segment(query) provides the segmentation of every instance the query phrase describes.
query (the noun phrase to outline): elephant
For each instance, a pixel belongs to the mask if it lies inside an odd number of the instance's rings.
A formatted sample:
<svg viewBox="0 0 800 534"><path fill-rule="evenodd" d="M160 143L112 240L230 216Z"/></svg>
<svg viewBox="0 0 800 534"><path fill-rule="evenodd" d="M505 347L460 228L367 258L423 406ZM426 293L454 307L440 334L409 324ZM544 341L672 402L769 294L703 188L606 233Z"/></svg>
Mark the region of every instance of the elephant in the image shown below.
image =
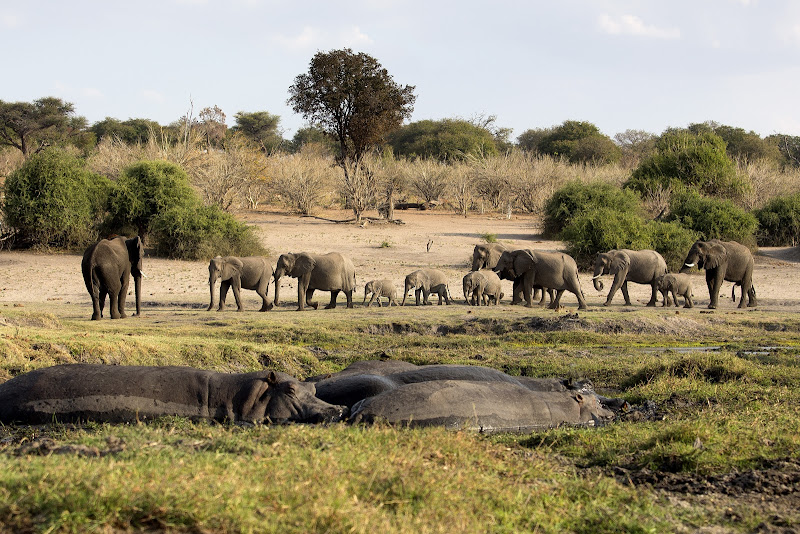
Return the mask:
<svg viewBox="0 0 800 534"><path fill-rule="evenodd" d="M484 269L493 269L496 265L499 258L502 253L508 250L506 246L500 243L489 243L485 244L481 243L475 245L473 252L472 271L476 271Z"/></svg>
<svg viewBox="0 0 800 534"><path fill-rule="evenodd" d="M596 254L592 281L596 290L601 291L604 287L600 277L605 274L614 274L614 281L603 306L609 306L616 292L621 288L626 305L632 305L628 291L628 282L650 285L652 290L650 299L646 306L656 306L658 290L657 280L668 271L664 258L657 252L653 250L638 250L620 249Z"/></svg>
<svg viewBox="0 0 800 534"><path fill-rule="evenodd" d="M106 294L109 298L110 317L114 319L127 317L125 306L131 274L133 275L135 292L136 316L141 314L141 290L143 250L143 244L139 236L128 239L120 236L109 239L104 239L86 249L83 256L81 266L85 285L91 297L93 306L92 320L98 320L102 318Z"/></svg>
<svg viewBox="0 0 800 534"><path fill-rule="evenodd" d="M383 279L381 280L373 280L366 283L364 293L364 301L362 301L362 306L366 301L367 295L372 294L367 307L372 305L374 299L377 299L378 306L382 308L381 297L386 297L388 300L388 306L391 306L392 304L399 305L396 298L396 289L393 282L388 279Z"/></svg>
<svg viewBox="0 0 800 534"><path fill-rule="evenodd" d="M0 423L38 424L60 422L86 422L133 423L163 416L179 416L197 420L212 420L222 422L280 423L287 422L332 422L341 420L349 411L344 405L332 405L317 398L315 384L299 381L287 374L271 371L261 371L246 373L224 373L179 366L125 366L94 364L66 364L39 369L16 376L0 385Z"/></svg>
<svg viewBox="0 0 800 534"><path fill-rule="evenodd" d="M228 290L232 288L238 311L243 311L240 295L240 289L254 290L262 299L262 305L259 311L267 311L273 309L273 303L269 301L267 294L270 282L274 273L273 265L268 259L258 256L250 257L218 256L210 260L209 267L209 284L211 299L207 312L214 307L214 287L217 279L221 279L218 311L222 311L225 307L225 302Z"/></svg>
<svg viewBox="0 0 800 534"><path fill-rule="evenodd" d="M745 307L745 295L747 295L747 307L753 307L757 306L756 294L752 279L754 267L754 259L749 249L737 242L714 239L707 241L698 240L692 246L680 271L687 274L694 266L706 270L706 279L710 298L709 309L716 309L718 305L719 294L723 281L729 281L741 286L741 298L738 308Z"/></svg>
<svg viewBox="0 0 800 534"><path fill-rule="evenodd" d="M450 305L450 294L446 275L441 270L427 268L417 270L409 274L405 277L404 288L404 297L401 304L404 307L409 291L415 290L416 306L420 306L420 293L423 297L422 304L426 305L431 304L429 301L429 296L432 292L438 295L438 304L441 305L443 298L446 304Z"/></svg>
<svg viewBox="0 0 800 534"><path fill-rule="evenodd" d="M532 293L534 286L538 285L542 287L556 290L556 296L549 306L550 309L560 309L560 300L565 289L575 294L578 300L579 309L586 309L586 304L578 277L578 269L574 258L564 253L541 252L524 249L512 251L507 251L502 254L494 271L514 279L522 276L523 292L527 307L532 307Z"/></svg>
<svg viewBox="0 0 800 534"><path fill-rule="evenodd" d="M331 309L336 307L336 300L339 292L344 292L347 300L347 308L353 308L352 296L356 286L355 269L350 259L338 253L316 254L303 252L282 254L279 258L274 272L275 290L274 305L279 304L279 280L285 274L298 279L298 311L304 311L306 304L316 310L319 305L315 302L310 302L315 290L330 291L331 296L330 302L324 309Z"/></svg>
<svg viewBox="0 0 800 534"><path fill-rule="evenodd" d="M491 270L484 269L477 271L471 271L463 277L463 287L464 297L467 303L471 305L487 305L492 301L496 306L504 295L501 289L501 282L499 276Z"/></svg>
<svg viewBox="0 0 800 534"><path fill-rule="evenodd" d="M685 300L684 308L693 308L694 305L692 299L693 295L692 286L692 279L691 275L683 273L668 273L658 279L658 288L663 297L663 306L670 306L670 299L676 307L678 304L677 295L683 295ZM672 295L672 300L669 296L670 292Z"/></svg>

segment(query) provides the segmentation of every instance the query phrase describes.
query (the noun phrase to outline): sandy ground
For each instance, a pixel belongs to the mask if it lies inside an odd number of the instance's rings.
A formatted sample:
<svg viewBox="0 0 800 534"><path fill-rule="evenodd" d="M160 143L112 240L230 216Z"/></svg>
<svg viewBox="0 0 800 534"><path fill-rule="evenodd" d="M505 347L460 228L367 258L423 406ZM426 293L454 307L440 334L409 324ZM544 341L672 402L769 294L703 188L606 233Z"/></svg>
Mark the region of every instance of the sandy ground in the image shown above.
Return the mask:
<svg viewBox="0 0 800 534"><path fill-rule="evenodd" d="M393 278L401 295L404 275L418 268L431 267L442 269L450 276L452 294L462 302L461 278L468 271L473 247L485 233L496 234L498 240L513 247L557 251L562 243L543 240L539 234L538 219L518 215L508 219L485 215L475 215L465 218L448 213L409 211L396 213L406 224L368 224L363 227L352 224L336 224L317 219L269 211L254 211L241 214L243 219L259 228L264 243L273 254L304 251L321 253L337 251L349 256L355 265L359 288L356 295L358 304L363 298L363 284L370 279ZM0 255L0 307L36 303L68 303L87 306L87 314L91 314L91 301L83 283L80 265L82 256L73 254L39 254L30 252L2 251ZM147 257L144 263L143 304L201 308L209 302L207 262L186 262ZM756 259L755 283L760 310L800 312L800 251L796 249L773 248L761 250ZM605 292L598 292L591 286L591 273L581 273L581 282L589 306L600 306L605 300ZM282 309L293 309L296 304L296 280L285 277L281 282ZM696 277L694 293L698 309L704 309L709 301L704 278L701 274ZM631 298L640 305L649 300L649 286L631 284ZM732 283L724 283L720 308L733 310L735 306L729 298ZM251 291L243 291L247 310L258 309L261 300ZM350 212L338 211L319 214L332 219L349 219ZM575 297L566 292L561 303L572 308L578 306ZM623 300L619 292L612 305L622 307ZM314 298L324 304L327 294L319 293ZM511 282L504 282L506 296L511 294ZM606 292L610 286L611 276L605 276ZM228 295L228 305L233 304L233 296ZM428 253L427 245L432 239L433 243Z"/></svg>

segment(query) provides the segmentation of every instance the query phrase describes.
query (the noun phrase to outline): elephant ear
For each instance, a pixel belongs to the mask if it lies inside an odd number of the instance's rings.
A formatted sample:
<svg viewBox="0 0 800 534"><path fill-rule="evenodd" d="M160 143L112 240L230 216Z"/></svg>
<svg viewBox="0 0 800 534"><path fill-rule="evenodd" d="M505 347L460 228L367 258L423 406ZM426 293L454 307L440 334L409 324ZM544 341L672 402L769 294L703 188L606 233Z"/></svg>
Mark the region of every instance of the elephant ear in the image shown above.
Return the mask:
<svg viewBox="0 0 800 534"><path fill-rule="evenodd" d="M723 245L719 244L714 244L709 248L704 262L704 266L707 270L717 268L727 261L727 251Z"/></svg>
<svg viewBox="0 0 800 534"><path fill-rule="evenodd" d="M136 237L132 238L126 240L126 248L127 248L131 265L141 272L142 260L144 255L142 239L137 235Z"/></svg>
<svg viewBox="0 0 800 534"><path fill-rule="evenodd" d="M240 258L234 256L230 256L226 258L227 262L238 270L242 269L244 265Z"/></svg>
<svg viewBox="0 0 800 534"><path fill-rule="evenodd" d="M222 265L222 278L227 279L233 277L235 273L241 273L243 267L243 263L238 257L228 256L223 258Z"/></svg>
<svg viewBox="0 0 800 534"><path fill-rule="evenodd" d="M298 254L295 263L291 273L292 277L299 277L307 274L311 272L314 267L316 262L314 258L307 254Z"/></svg>
<svg viewBox="0 0 800 534"><path fill-rule="evenodd" d="M513 264L516 275L519 276L523 273L529 270L538 263L538 259L531 251L523 249L518 251L515 255Z"/></svg>
<svg viewBox="0 0 800 534"><path fill-rule="evenodd" d="M630 259L629 255L623 252L616 252L613 256L611 261L610 268L610 273L614 274L623 270L627 270L630 265Z"/></svg>

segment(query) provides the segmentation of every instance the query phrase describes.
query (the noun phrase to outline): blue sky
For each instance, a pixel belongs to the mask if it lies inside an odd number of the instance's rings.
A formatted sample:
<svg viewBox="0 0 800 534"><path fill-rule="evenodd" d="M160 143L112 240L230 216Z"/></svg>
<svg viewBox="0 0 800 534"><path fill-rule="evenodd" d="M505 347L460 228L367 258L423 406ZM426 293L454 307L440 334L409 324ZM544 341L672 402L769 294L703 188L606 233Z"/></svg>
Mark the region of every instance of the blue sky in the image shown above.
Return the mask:
<svg viewBox="0 0 800 534"><path fill-rule="evenodd" d="M763 136L778 133L800 135L800 115L796 106L800 92L800 0L605 0L495 1L377 0L367 1L187 0L87 1L0 0L0 46L5 51L0 82L1 101L30 101L52 95L75 104L76 112L93 123L106 117L152 119L166 125L185 114L193 102L195 115L204 107L218 106L227 114L229 127L237 111L266 111L279 115L286 138L305 122L287 106L288 89L297 75L305 72L314 53L347 47L373 55L401 85L416 85L417 100L412 120L496 115L498 125L513 128L512 140L527 129L554 126L566 120L589 120L610 136L630 128L652 132L710 120L755 131Z"/></svg>

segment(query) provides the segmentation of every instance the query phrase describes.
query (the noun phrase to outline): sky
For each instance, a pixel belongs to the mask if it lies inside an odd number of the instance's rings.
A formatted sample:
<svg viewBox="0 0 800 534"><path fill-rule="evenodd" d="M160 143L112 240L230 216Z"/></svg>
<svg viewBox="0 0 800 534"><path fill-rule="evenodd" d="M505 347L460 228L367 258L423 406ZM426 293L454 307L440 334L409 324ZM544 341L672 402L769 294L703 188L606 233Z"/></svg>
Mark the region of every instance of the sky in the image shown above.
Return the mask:
<svg viewBox="0 0 800 534"><path fill-rule="evenodd" d="M654 133L710 120L767 136L776 133L800 135L800 0L459 0L303 0L291 1L269 0L0 0L0 48L5 50L0 78L0 101L31 101L51 95L74 104L76 112L91 124L110 116L117 119L144 118L167 124L207 107L219 106L232 127L236 112L268 111L279 116L284 137L289 138L307 122L286 103L295 77L307 71L315 53L347 48L374 56L399 85L415 85L416 103L410 121L496 116L496 126L513 129L511 141L528 129L553 127L567 120L590 121L609 137L629 129Z"/></svg>

